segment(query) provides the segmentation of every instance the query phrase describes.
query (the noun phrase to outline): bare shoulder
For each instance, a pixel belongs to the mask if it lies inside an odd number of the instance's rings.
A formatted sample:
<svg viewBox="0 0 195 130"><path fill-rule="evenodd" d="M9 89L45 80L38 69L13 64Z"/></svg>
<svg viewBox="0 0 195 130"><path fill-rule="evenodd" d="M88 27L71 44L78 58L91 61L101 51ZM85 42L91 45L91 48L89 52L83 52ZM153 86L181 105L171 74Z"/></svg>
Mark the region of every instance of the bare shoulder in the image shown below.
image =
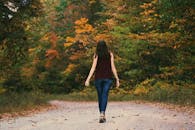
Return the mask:
<svg viewBox="0 0 195 130"><path fill-rule="evenodd" d="M94 62L97 61L98 57L98 55L96 54L94 54L93 59Z"/></svg>
<svg viewBox="0 0 195 130"><path fill-rule="evenodd" d="M99 56L95 53L94 52L93 59L94 59L98 57Z"/></svg>

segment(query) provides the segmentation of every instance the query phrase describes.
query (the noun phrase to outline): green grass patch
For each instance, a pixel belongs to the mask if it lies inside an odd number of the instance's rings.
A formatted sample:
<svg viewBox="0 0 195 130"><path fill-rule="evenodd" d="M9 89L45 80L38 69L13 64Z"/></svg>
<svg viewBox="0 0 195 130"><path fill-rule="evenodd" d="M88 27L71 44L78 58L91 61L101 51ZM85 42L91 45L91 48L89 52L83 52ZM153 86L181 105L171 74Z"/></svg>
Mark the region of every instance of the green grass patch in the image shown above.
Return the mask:
<svg viewBox="0 0 195 130"><path fill-rule="evenodd" d="M46 104L47 100L46 95L45 95L40 92L27 92L19 93L9 92L11 93L6 93L0 94L0 113L11 112L16 112L30 109L34 107L39 105L43 105Z"/></svg>

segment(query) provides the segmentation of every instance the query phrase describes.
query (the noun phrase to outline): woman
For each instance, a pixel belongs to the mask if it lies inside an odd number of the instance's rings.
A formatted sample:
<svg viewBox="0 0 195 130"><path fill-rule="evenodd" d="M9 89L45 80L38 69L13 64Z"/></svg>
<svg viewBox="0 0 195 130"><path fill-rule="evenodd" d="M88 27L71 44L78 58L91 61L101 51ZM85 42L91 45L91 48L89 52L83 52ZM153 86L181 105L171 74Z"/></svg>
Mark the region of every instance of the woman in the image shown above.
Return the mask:
<svg viewBox="0 0 195 130"><path fill-rule="evenodd" d="M114 76L116 79L116 86L118 89L119 85L119 80L117 72L115 66L114 61L114 57L112 53L108 51L107 45L106 45L105 41L99 41L97 45L96 52L94 55L94 57L91 69L87 78L85 82L85 86L89 86L90 80L94 72L95 72L95 85L97 90L98 96L98 102L99 106L100 118L99 122L103 124L106 120L105 115L106 105L107 107L108 94L110 87L112 83L112 74L114 74Z"/></svg>

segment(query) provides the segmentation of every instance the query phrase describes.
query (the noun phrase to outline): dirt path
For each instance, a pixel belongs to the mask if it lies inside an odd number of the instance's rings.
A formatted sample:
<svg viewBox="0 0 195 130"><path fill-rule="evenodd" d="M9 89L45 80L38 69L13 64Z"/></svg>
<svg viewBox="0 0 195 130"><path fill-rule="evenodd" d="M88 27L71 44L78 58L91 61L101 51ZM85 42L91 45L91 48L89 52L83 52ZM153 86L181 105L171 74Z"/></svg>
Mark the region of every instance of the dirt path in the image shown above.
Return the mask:
<svg viewBox="0 0 195 130"><path fill-rule="evenodd" d="M192 112L179 112L175 110L171 110L155 104L156 103L147 103L125 102L109 102L107 110L106 118L107 116L107 122L103 124L98 123L99 114L97 104L96 102L72 102L56 101L52 101L51 103L58 106L57 109L51 110L44 112L37 113L37 114L9 119L5 119L0 121L0 130L195 130L195 118L194 109L189 110Z"/></svg>

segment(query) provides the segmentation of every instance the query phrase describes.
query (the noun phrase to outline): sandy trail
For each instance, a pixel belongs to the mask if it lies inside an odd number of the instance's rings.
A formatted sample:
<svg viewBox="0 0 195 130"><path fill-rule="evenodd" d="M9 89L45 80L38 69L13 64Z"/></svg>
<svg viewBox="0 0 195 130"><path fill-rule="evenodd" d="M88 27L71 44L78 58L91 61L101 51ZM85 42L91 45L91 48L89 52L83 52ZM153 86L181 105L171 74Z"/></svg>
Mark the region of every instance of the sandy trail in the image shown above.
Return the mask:
<svg viewBox="0 0 195 130"><path fill-rule="evenodd" d="M181 112L160 107L151 103L122 102L109 102L108 104L106 116L107 118L107 122L102 124L98 123L99 116L97 102L77 102L55 101L51 101L51 104L59 106L55 109L44 112L41 112L36 114L22 117L12 118L8 120L6 119L0 121L0 130L195 130L195 116L194 112L189 113L189 112Z"/></svg>

